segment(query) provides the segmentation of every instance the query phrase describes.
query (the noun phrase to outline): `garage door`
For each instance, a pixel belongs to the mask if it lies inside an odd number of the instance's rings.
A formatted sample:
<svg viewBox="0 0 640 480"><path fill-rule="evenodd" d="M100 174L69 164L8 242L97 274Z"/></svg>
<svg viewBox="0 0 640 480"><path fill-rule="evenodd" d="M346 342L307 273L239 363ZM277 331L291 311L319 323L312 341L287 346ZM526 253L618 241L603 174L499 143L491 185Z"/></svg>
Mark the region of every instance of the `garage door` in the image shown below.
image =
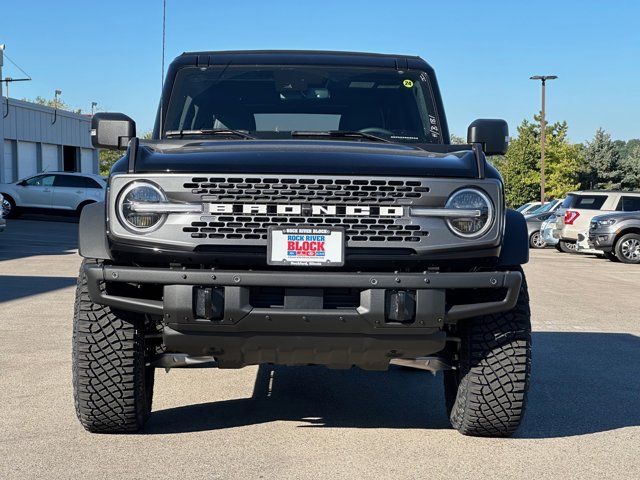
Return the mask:
<svg viewBox="0 0 640 480"><path fill-rule="evenodd" d="M26 142L18 141L18 178L24 178L38 173L37 166L37 151L36 144L31 142Z"/></svg>
<svg viewBox="0 0 640 480"><path fill-rule="evenodd" d="M86 173L94 173L93 154L93 150L89 149L81 148L81 172Z"/></svg>
<svg viewBox="0 0 640 480"><path fill-rule="evenodd" d="M13 171L13 142L9 140L5 140L4 143L3 173L3 181L6 183L12 182L14 180Z"/></svg>
<svg viewBox="0 0 640 480"><path fill-rule="evenodd" d="M59 171L58 150L58 146L49 144L42 144L42 171L48 172L55 171Z"/></svg>

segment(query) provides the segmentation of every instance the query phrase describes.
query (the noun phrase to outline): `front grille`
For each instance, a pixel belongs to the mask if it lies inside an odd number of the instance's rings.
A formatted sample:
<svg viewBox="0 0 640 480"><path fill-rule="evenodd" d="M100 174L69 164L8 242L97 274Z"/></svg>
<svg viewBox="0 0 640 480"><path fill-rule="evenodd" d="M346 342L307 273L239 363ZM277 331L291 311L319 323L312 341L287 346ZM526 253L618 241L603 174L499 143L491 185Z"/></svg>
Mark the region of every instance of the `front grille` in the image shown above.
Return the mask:
<svg viewBox="0 0 640 480"><path fill-rule="evenodd" d="M376 214L380 207L387 205L410 205L430 192L430 188L417 180L402 180L326 178L254 177L195 177L182 185L192 194L199 196L204 203L218 203L238 205L247 204L303 204L358 206L370 206L372 213L366 216L339 214L322 216L290 215L232 213L220 215L206 215L184 227L183 231L193 239L265 240L269 226L288 227L308 226L313 227L339 226L344 228L347 242L387 242L416 243L430 234L418 225L413 224L406 214L401 217L390 217Z"/></svg>
<svg viewBox="0 0 640 480"><path fill-rule="evenodd" d="M343 203L358 204L391 204L403 199L418 199L425 193L429 193L429 187L424 186L420 181L320 178L316 179L305 178L217 177L210 178L196 177L182 186L193 194L202 195L204 201L249 203L254 202L286 203L294 201L299 202L323 202L329 204Z"/></svg>

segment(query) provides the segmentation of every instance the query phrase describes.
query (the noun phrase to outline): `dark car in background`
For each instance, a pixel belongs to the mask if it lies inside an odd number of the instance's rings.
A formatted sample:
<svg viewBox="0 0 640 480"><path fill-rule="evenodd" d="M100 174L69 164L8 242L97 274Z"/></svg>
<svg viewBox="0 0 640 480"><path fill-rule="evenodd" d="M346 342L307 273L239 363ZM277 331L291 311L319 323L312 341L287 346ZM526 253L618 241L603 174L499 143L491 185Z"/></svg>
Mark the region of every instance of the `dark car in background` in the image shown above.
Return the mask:
<svg viewBox="0 0 640 480"><path fill-rule="evenodd" d="M590 246L603 252L610 260L633 264L640 264L640 211L628 211L596 216L591 220L588 237Z"/></svg>

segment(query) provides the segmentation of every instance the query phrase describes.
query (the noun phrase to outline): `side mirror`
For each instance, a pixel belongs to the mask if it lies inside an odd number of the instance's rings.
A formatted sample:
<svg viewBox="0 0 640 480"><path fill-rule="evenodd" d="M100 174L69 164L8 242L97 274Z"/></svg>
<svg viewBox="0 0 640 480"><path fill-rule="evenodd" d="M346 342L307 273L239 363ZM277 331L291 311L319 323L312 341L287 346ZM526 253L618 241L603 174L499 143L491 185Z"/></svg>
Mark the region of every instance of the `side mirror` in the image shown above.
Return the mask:
<svg viewBox="0 0 640 480"><path fill-rule="evenodd" d="M101 112L93 115L91 123L91 135L92 143L95 148L101 148L115 150L126 150L129 140L136 136L136 126L134 121L129 117L121 113L113 113Z"/></svg>
<svg viewBox="0 0 640 480"><path fill-rule="evenodd" d="M506 121L499 119L477 119L469 125L467 133L467 143L478 143L482 144L485 155L504 155L507 150L509 137L508 128Z"/></svg>
<svg viewBox="0 0 640 480"><path fill-rule="evenodd" d="M27 184L26 180L22 180L16 184L19 186L23 186L21 187L27 186Z"/></svg>

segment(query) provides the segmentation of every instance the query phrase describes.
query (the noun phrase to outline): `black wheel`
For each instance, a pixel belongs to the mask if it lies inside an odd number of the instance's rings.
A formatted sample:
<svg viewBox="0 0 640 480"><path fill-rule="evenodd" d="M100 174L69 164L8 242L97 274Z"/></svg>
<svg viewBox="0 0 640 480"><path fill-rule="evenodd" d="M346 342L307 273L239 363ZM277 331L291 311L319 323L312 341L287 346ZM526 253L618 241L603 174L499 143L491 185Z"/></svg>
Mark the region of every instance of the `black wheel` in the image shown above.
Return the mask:
<svg viewBox="0 0 640 480"><path fill-rule="evenodd" d="M562 240L561 239L558 243L559 248L561 252L566 253L576 253L577 249L577 246L575 242L569 242Z"/></svg>
<svg viewBox="0 0 640 480"><path fill-rule="evenodd" d="M603 252L604 257L609 260L613 262L618 262L620 261L613 252Z"/></svg>
<svg viewBox="0 0 640 480"><path fill-rule="evenodd" d="M535 231L537 232L532 233L529 240L530 247L535 249L539 249L546 248L547 244L546 243L542 237L542 235L540 231Z"/></svg>
<svg viewBox="0 0 640 480"><path fill-rule="evenodd" d="M615 249L615 255L622 263L636 264L640 264L640 234L636 233L631 233L624 235L616 242Z"/></svg>
<svg viewBox="0 0 640 480"><path fill-rule="evenodd" d="M3 194L2 209L4 218L15 218L19 216L19 211L12 197Z"/></svg>
<svg viewBox="0 0 640 480"><path fill-rule="evenodd" d="M154 378L154 368L145 366L145 316L113 310L109 307L93 303L89 297L86 277L81 266L76 293L73 328L72 376L76 414L84 428L91 432L114 433L135 432L145 424L151 412Z"/></svg>
<svg viewBox="0 0 640 480"><path fill-rule="evenodd" d="M554 245L554 246L557 251L561 253L564 253L560 245L560 242L559 242Z"/></svg>
<svg viewBox="0 0 640 480"><path fill-rule="evenodd" d="M444 379L447 408L452 426L463 434L472 436L503 437L512 435L519 426L524 414L531 367L531 330L529 300L526 282L524 278L516 307L511 311L460 321L457 334L460 338L456 370L445 371Z"/></svg>

